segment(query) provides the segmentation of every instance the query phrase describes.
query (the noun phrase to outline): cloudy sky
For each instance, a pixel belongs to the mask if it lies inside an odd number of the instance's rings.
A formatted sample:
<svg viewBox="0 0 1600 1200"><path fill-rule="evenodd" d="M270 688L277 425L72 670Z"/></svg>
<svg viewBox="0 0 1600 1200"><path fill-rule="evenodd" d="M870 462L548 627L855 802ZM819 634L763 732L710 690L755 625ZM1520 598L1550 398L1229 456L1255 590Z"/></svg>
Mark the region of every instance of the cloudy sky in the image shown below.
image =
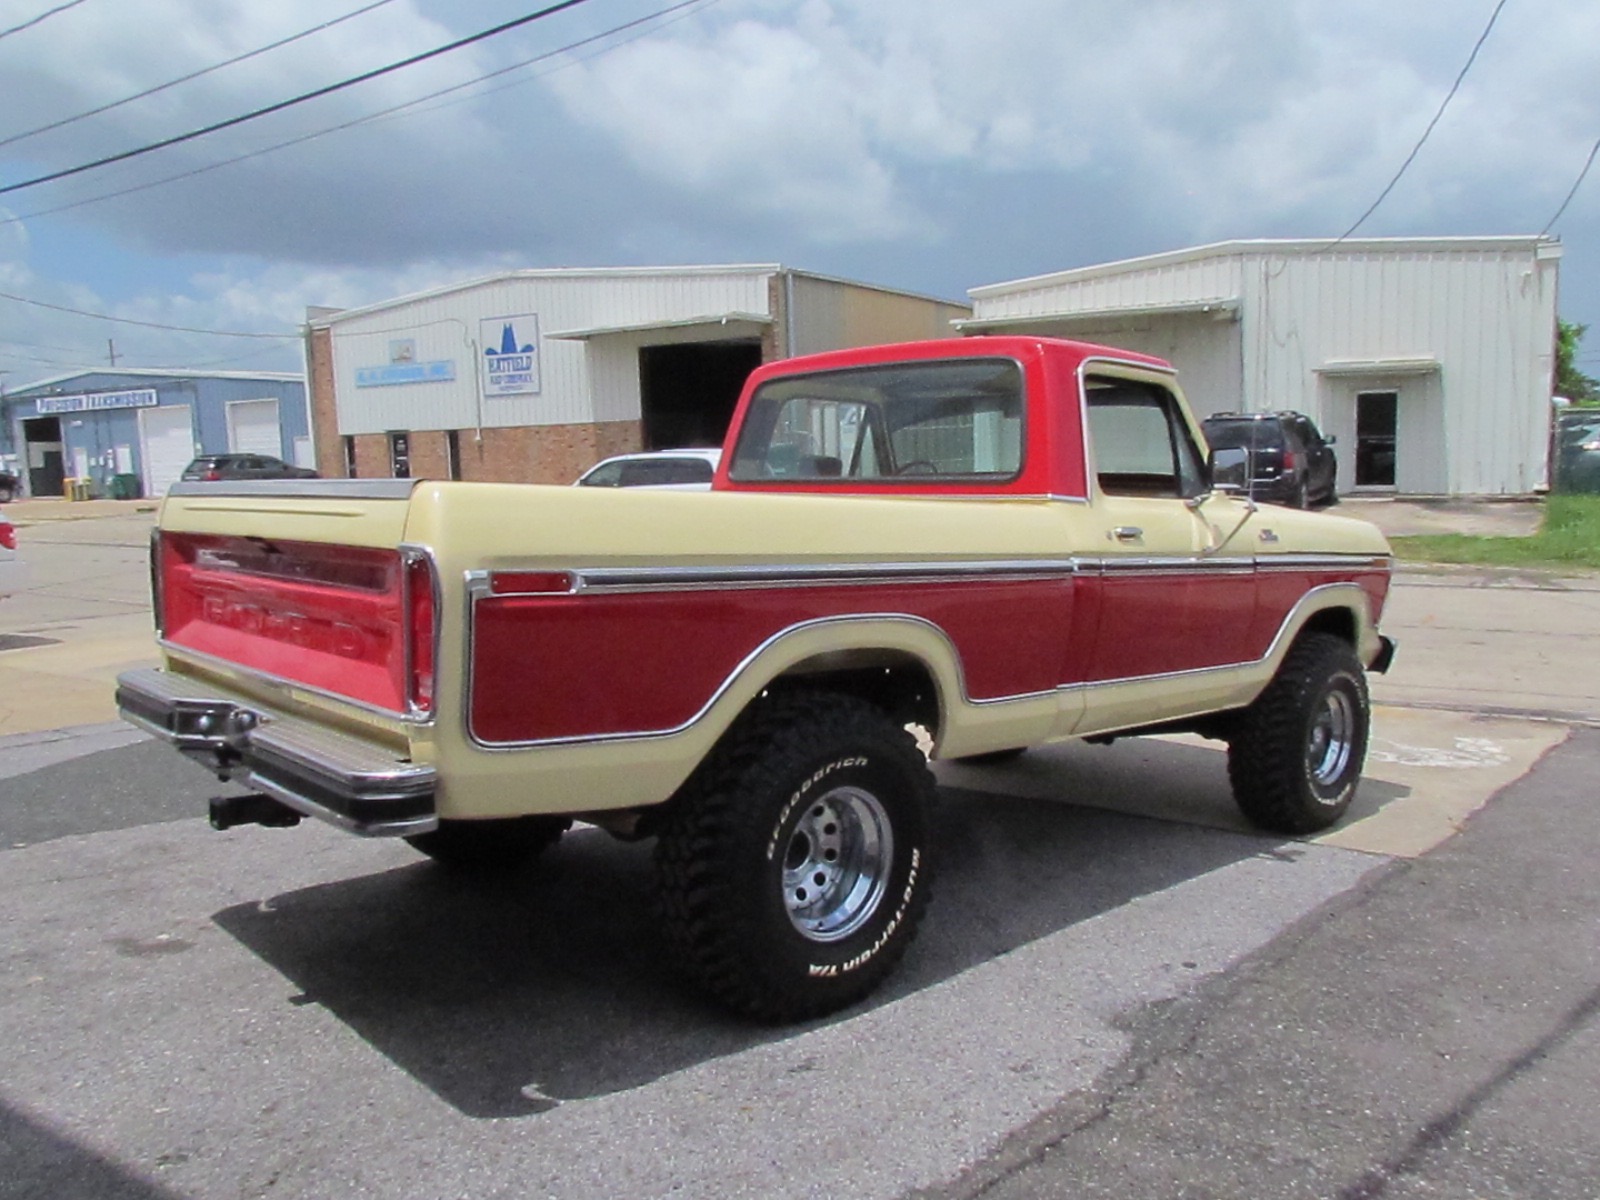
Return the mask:
<svg viewBox="0 0 1600 1200"><path fill-rule="evenodd" d="M105 359L112 338L122 365L299 370L297 330L308 305L352 306L514 267L770 262L958 299L980 284L1232 238L1339 236L1377 199L1423 134L1496 9L1496 0L700 0L595 0L461 50L212 135L49 183L16 185L243 114L509 21L542 6L526 0L84 0L28 25L66 0L0 0L0 40L0 293L155 325L290 336L246 339L120 324L0 297L0 380L9 389ZM1416 159L1360 232L1374 236L1538 234L1552 221L1600 134L1600 5L1591 0L1505 0L1475 63ZM1549 231L1563 239L1562 315L1594 325L1582 365L1600 373L1600 163ZM19 137L335 20L333 27L97 115Z"/></svg>

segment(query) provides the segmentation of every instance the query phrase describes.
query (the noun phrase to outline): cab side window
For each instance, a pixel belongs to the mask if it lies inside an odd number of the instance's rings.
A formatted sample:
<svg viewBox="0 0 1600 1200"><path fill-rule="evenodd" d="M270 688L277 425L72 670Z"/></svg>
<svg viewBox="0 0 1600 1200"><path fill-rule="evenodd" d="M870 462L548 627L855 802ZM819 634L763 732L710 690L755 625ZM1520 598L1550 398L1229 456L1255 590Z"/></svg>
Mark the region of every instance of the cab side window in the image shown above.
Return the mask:
<svg viewBox="0 0 1600 1200"><path fill-rule="evenodd" d="M1194 442L1175 395L1160 386L1142 381L1090 376L1086 381L1086 399L1093 465L1101 491L1108 495L1189 498L1204 491L1203 458Z"/></svg>

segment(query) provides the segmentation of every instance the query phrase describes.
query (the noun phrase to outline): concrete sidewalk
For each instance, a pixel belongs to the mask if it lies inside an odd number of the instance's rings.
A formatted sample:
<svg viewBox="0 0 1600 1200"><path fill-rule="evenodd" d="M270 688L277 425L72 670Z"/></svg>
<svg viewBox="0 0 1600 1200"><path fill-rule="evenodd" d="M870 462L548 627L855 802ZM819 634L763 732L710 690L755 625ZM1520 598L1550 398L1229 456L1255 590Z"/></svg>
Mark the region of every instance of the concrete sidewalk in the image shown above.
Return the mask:
<svg viewBox="0 0 1600 1200"><path fill-rule="evenodd" d="M69 501L63 498L50 497L38 499L20 499L4 504L3 509L6 519L21 529L47 522L91 520L148 513L153 515L159 507L158 499Z"/></svg>
<svg viewBox="0 0 1600 1200"><path fill-rule="evenodd" d="M1443 534L1459 534L1477 536L1523 537L1537 533L1544 514L1543 500L1519 498L1408 498L1364 495L1342 497L1338 505L1326 510L1334 515L1363 519L1375 524L1389 537Z"/></svg>

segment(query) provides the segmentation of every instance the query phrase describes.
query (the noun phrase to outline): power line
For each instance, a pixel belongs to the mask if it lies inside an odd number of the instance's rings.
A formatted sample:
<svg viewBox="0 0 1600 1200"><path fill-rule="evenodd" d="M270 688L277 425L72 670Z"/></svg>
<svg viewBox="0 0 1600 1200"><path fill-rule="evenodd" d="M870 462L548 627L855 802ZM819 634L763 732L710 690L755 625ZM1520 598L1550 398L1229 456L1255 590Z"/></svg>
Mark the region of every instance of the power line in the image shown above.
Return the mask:
<svg viewBox="0 0 1600 1200"><path fill-rule="evenodd" d="M69 314L104 320L116 323L163 330L214 336L287 340L300 337L299 333L283 334L221 330L182 326L118 317L37 300L1 291L0 299L5 299L31 306Z"/></svg>
<svg viewBox="0 0 1600 1200"><path fill-rule="evenodd" d="M0 351L0 358L15 361L28 362L47 366L73 368L92 365L92 360L87 358L68 360L61 360L17 353L6 351Z"/></svg>
<svg viewBox="0 0 1600 1200"><path fill-rule="evenodd" d="M129 159L226 129L350 87L442 55L580 5L588 0L562 0L556 4L422 53L235 117L130 150L0 188L0 196Z"/></svg>
<svg viewBox="0 0 1600 1200"><path fill-rule="evenodd" d="M1561 204L1540 232L1540 236L1547 234L1564 212L1579 190L1595 160L1597 154L1600 150L1600 139L1597 139L1589 152L1587 159L1577 178Z"/></svg>
<svg viewBox="0 0 1600 1200"><path fill-rule="evenodd" d="M50 17L75 7L85 0L67 0L67 1L13 27L0 31L0 39L7 37L43 22Z"/></svg>
<svg viewBox="0 0 1600 1200"><path fill-rule="evenodd" d="M651 14L620 24L602 32L462 82L357 118L237 155L171 175L59 205L22 214L0 217L0 226L28 221L162 186L317 139L321 137L399 114L414 107L492 79L670 16L673 22L690 15L682 10L715 4L721 0L681 0L675 4ZM648 33L642 30L631 38L623 39L587 57L594 58ZM462 99L477 98L525 81L514 81Z"/></svg>
<svg viewBox="0 0 1600 1200"><path fill-rule="evenodd" d="M1337 239L1323 249L1328 249L1350 237L1376 210L1387 197L1406 172L1428 139L1454 97L1488 37L1507 0L1499 0L1465 63L1432 119L1392 179L1362 215Z"/></svg>
<svg viewBox="0 0 1600 1200"><path fill-rule="evenodd" d="M392 0L375 0L361 8L229 59L195 71L120 99L0 140L1 148L45 132L49 132L150 96L232 65L242 62L330 28L392 2Z"/></svg>

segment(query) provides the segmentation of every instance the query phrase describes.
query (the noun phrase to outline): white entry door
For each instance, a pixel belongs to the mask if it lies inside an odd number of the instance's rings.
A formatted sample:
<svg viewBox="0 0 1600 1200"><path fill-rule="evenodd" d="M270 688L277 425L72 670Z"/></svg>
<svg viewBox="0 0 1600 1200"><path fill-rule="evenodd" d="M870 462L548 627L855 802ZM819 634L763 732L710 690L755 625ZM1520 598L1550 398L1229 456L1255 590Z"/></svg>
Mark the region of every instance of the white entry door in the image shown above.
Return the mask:
<svg viewBox="0 0 1600 1200"><path fill-rule="evenodd" d="M160 497L179 477L195 454L192 410L186 405L140 409L139 418L145 496Z"/></svg>

